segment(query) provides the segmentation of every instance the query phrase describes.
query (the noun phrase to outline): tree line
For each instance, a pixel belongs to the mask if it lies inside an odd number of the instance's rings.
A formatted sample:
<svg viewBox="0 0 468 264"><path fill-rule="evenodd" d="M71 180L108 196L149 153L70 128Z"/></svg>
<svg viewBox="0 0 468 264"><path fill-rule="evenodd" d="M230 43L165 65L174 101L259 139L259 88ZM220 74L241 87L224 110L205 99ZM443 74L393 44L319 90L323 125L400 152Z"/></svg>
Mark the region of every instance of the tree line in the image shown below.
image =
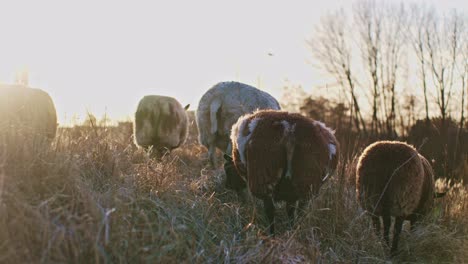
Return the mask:
<svg viewBox="0 0 468 264"><path fill-rule="evenodd" d="M286 100L296 106L297 110L313 118L324 121L336 128L338 137L345 150L344 154L351 158L361 146L379 139L396 139L408 141L418 147L422 153L434 162L434 168L438 177L463 178L466 173L458 171L468 166L468 134L465 119L467 105L468 83L468 18L466 13L456 10L445 13L423 4L391 3L383 1L358 1L348 10L338 9L323 16L314 31L313 37L307 40L314 64L328 77L326 86L340 94L335 98L315 96L306 96L300 87L287 87L289 96ZM290 94L298 94L294 99Z"/></svg>
<svg viewBox="0 0 468 264"><path fill-rule="evenodd" d="M308 41L314 60L321 69L335 80L335 86L344 94L345 102L350 108L354 129L365 134L374 135L385 133L388 137L395 136L398 131L403 132L402 122L408 123L408 120L397 120L411 117L429 119L433 117L440 117L444 127L448 126L448 119L458 118L459 127L464 127L467 89L468 66L467 15L457 10L453 10L445 14L421 4L410 5L402 3L398 4L378 1L359 1L354 4L351 10L338 10L323 17L315 30L313 38ZM415 113L417 104L423 104L423 114ZM364 121L367 116L370 122ZM363 109L369 109L365 114Z"/></svg>

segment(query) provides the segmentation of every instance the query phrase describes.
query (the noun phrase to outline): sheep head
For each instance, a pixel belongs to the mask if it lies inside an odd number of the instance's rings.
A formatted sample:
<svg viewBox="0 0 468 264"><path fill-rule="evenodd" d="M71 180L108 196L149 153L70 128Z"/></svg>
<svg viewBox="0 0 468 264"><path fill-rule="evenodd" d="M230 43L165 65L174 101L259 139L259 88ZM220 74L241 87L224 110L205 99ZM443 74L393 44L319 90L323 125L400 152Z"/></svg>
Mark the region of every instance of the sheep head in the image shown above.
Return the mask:
<svg viewBox="0 0 468 264"><path fill-rule="evenodd" d="M240 191L242 189L246 186L246 182L244 180L239 174L236 167L232 157L227 154L223 155L225 161L224 164L224 169L226 176L226 188L231 189L236 191Z"/></svg>

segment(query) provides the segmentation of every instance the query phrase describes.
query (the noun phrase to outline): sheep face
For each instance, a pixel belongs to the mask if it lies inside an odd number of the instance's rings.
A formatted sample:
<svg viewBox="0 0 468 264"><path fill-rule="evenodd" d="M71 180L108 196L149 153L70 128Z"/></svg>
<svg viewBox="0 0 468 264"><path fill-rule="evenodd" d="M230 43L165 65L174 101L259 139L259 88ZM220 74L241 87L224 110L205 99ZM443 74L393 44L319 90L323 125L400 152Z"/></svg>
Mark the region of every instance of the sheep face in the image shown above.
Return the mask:
<svg viewBox="0 0 468 264"><path fill-rule="evenodd" d="M224 165L224 169L226 176L226 188L238 191L246 187L246 183L240 176L235 166L233 159L229 155L225 154L224 155L225 162Z"/></svg>

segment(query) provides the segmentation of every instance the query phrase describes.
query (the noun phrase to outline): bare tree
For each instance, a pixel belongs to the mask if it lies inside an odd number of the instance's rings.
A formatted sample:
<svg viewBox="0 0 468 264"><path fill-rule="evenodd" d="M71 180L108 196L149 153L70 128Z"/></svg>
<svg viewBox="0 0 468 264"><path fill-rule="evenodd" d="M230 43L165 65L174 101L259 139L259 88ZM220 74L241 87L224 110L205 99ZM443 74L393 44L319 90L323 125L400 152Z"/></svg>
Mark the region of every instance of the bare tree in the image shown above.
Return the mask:
<svg viewBox="0 0 468 264"><path fill-rule="evenodd" d="M459 128L462 129L464 125L464 121L465 99L465 95L468 94L468 39L468 30L464 29L462 37L463 45L462 43L461 58L461 62L459 67L461 87L461 98L460 115ZM466 20L465 19L464 24L466 24Z"/></svg>
<svg viewBox="0 0 468 264"><path fill-rule="evenodd" d="M403 136L408 133L409 129L416 123L416 110L415 110L417 99L415 95L413 94L409 94L404 97L404 101L401 108L400 108L398 112L400 113L400 129L402 133Z"/></svg>
<svg viewBox="0 0 468 264"><path fill-rule="evenodd" d="M444 17L438 16L435 10L427 8L424 4L414 5L409 13L408 5L401 3L397 4L375 0L362 0L357 2L352 10L331 13L322 18L313 40L308 41L315 58L323 69L332 76L347 96L354 126L358 131L367 129L361 113L361 102L357 100L358 96L368 96L370 114L369 130L371 135L395 138L397 130L397 115L402 113L402 101L399 97L405 87L411 87L404 81L412 74L411 69L415 68L422 87L425 121L429 124L431 115L441 115L442 130L446 129L447 119L454 115L454 108L460 115L460 125L465 124L465 101L468 75L463 64L467 61L462 48L466 33L466 18L456 10ZM430 111L432 100L438 111ZM416 100L411 103L413 107L420 103ZM401 126L410 122L400 120ZM460 104L462 109L458 112ZM368 109L366 104L363 109Z"/></svg>
<svg viewBox="0 0 468 264"><path fill-rule="evenodd" d="M283 90L282 95L280 100L281 108L287 111L292 112L299 112L304 100L304 99L308 97L307 93L304 90L301 85L296 85L289 83L286 79L286 82L283 88Z"/></svg>
<svg viewBox="0 0 468 264"><path fill-rule="evenodd" d="M382 100L387 136L394 138L396 136L395 132L396 112L396 94L397 96L396 88L402 76L400 69L403 69L403 63L405 43L405 32L407 31L408 21L407 11L403 5L387 5L382 12L383 17L382 22L382 36L381 67L380 65L382 87L381 88Z"/></svg>
<svg viewBox="0 0 468 264"><path fill-rule="evenodd" d="M407 32L408 39L410 39L415 54L419 64L420 74L420 79L422 83L425 111L425 118L426 122L429 122L429 114L428 91L427 79L426 66L426 59L425 30L427 26L429 16L429 12L424 6L418 5L413 5L411 11L412 22L408 31Z"/></svg>
<svg viewBox="0 0 468 264"><path fill-rule="evenodd" d="M372 1L360 1L355 4L354 13L354 19L357 30L359 33L358 43L360 44L362 57L365 67L368 71L371 79L372 109L372 118L370 130L370 133L377 134L380 126L378 118L378 104L380 93L380 87L381 83L379 80L379 67L381 56L381 41L382 17L379 13L380 10L376 7L376 2Z"/></svg>
<svg viewBox="0 0 468 264"><path fill-rule="evenodd" d="M436 103L439 109L442 121L442 129L445 130L449 107L453 92L455 66L460 56L460 34L462 26L462 20L459 14L455 11L448 17L444 17L441 22L434 13L430 13L429 22L425 30L426 46L429 59L430 71L434 84L436 92Z"/></svg>
<svg viewBox="0 0 468 264"><path fill-rule="evenodd" d="M352 70L352 50L349 44L349 39L346 33L348 29L348 24L347 17L341 9L339 12L323 17L320 24L316 29L316 38L307 42L313 53L320 62L320 64L325 71L334 77L339 84L349 96L351 115L353 117L355 126L358 132L363 132L367 134L365 123L361 113L361 109L356 94L356 82Z"/></svg>
<svg viewBox="0 0 468 264"><path fill-rule="evenodd" d="M461 96L460 115L460 119L456 137L456 148L453 154L453 160L457 160L458 156L464 155L462 151L460 154L460 141L462 141L464 127L464 117L465 89L468 89L468 48L468 31L464 30L461 39L463 43L461 51L461 56L462 60L460 62L458 67L459 71L461 87ZM463 149L463 144L461 144L461 149Z"/></svg>
<svg viewBox="0 0 468 264"><path fill-rule="evenodd" d="M402 4L389 4L372 1L361 1L356 3L353 10L354 14L355 27L359 33L355 37L360 48L360 52L364 63L364 67L369 77L369 87L372 95L371 104L372 113L371 128L371 134L380 134L385 131L389 137L395 137L396 103L396 87L400 78L399 72L402 65L405 43L405 35L408 25L408 18L405 6Z"/></svg>

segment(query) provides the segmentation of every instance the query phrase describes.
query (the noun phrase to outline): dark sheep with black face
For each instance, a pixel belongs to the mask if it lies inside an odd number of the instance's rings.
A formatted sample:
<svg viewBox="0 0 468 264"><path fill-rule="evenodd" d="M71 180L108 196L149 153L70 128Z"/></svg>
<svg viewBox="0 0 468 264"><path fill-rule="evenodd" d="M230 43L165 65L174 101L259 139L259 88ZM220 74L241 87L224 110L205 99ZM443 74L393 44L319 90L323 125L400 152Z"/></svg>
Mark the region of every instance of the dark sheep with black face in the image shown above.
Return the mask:
<svg viewBox="0 0 468 264"><path fill-rule="evenodd" d="M187 105L184 109L181 104L174 98L165 96L150 95L142 98L139 103L135 114L134 131L135 144L146 149L151 148L154 154L158 155L176 148L184 143L188 134L188 119L186 111L190 105Z"/></svg>
<svg viewBox="0 0 468 264"><path fill-rule="evenodd" d="M384 229L384 239L389 245L389 231L391 223L391 216L395 217L394 233L391 249L392 255L397 251L399 236L402 230L402 225L404 220L410 220L412 228L419 219L428 213L434 205L434 197L441 195L435 193L434 180L434 176L431 165L414 147L403 142L393 141L379 141L368 146L363 152L359 159L356 171L356 190L357 198L363 208L369 212L372 216L372 220L377 233L380 234L380 215L383 219Z"/></svg>
<svg viewBox="0 0 468 264"><path fill-rule="evenodd" d="M339 153L339 146L333 132L323 124L298 114L272 110L262 110L241 117L233 127L231 135L232 149L232 157L225 155L226 187L239 191L247 185L251 193L256 197L263 200L267 216L270 222L270 232L274 235L274 201L286 201L288 214L292 223L294 218L295 202L308 200L311 194L316 194L326 179L337 168Z"/></svg>

